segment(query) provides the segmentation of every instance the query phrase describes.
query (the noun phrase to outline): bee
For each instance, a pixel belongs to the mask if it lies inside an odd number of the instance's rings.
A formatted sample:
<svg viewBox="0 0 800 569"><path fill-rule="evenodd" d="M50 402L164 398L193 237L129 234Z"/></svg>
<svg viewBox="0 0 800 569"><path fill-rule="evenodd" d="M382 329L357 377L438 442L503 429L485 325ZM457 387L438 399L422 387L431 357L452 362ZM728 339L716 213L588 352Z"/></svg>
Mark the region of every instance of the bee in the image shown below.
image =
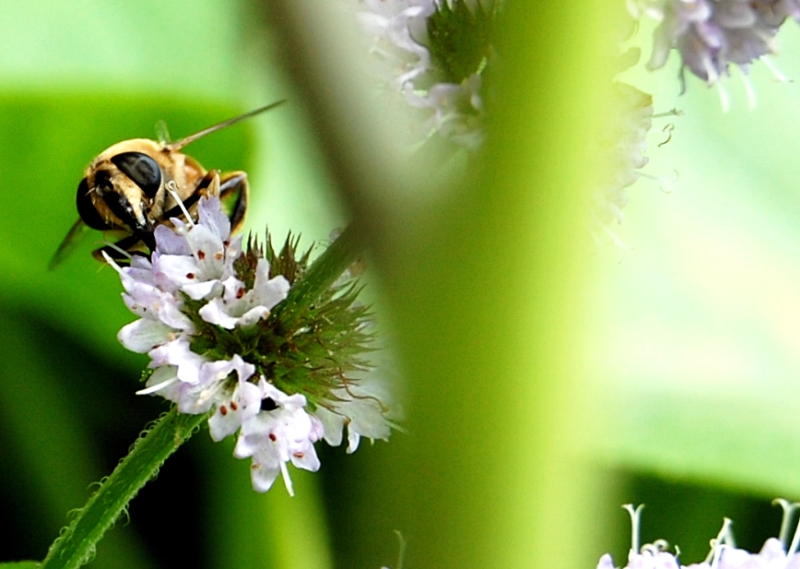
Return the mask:
<svg viewBox="0 0 800 569"><path fill-rule="evenodd" d="M223 203L234 231L242 225L248 203L248 182L246 172L238 171L222 174L217 170L206 170L197 161L179 151L195 140L276 107L286 101L279 101L234 118L221 122L175 142L133 139L114 144L95 158L84 171L84 176L78 186L76 201L79 217L59 247L49 265L50 270L61 263L79 237L88 228L104 231L108 237L118 239L114 243L95 250L92 256L103 262L103 252L121 264L129 262L131 254L149 255L155 248L154 231L159 224L171 225L170 218L185 218L185 211L196 221L198 203L201 197L218 196Z"/></svg>

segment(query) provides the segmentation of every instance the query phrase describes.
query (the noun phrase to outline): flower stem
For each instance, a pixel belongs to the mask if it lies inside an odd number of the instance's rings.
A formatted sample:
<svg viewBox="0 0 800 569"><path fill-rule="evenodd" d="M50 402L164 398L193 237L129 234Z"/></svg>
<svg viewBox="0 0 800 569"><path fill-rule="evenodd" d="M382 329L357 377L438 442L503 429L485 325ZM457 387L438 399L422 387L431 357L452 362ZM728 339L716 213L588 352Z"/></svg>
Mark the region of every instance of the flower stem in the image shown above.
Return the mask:
<svg viewBox="0 0 800 569"><path fill-rule="evenodd" d="M288 328L302 315L303 311L315 302L344 272L357 258L362 250L359 232L356 224L352 223L341 234L312 264L304 275L291 288L287 296L272 312L272 317L281 321L282 325Z"/></svg>
<svg viewBox="0 0 800 569"><path fill-rule="evenodd" d="M183 443L188 439L202 422L207 419L207 414L192 415L180 414L173 408L159 419L135 444L131 451L91 497L85 506L79 510L70 524L53 544L40 569L60 569L77 568L91 560L97 543L137 493L156 473L166 459Z"/></svg>

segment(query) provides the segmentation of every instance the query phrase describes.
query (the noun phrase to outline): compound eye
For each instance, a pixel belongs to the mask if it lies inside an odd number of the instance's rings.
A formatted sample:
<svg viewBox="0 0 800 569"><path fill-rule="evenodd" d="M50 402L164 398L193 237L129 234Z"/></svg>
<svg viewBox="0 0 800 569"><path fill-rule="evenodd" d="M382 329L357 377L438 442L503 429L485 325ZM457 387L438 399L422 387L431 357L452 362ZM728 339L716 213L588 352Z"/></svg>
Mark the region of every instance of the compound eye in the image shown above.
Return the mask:
<svg viewBox="0 0 800 569"><path fill-rule="evenodd" d="M91 228L99 230L107 230L109 227L99 214L91 199L90 192L86 178L83 178L79 185L76 198L76 203L79 215L85 224Z"/></svg>
<svg viewBox="0 0 800 569"><path fill-rule="evenodd" d="M125 152L112 157L111 160L120 170L141 188L144 193L150 198L154 198L161 184L162 175L159 167L155 160L146 154L139 152Z"/></svg>

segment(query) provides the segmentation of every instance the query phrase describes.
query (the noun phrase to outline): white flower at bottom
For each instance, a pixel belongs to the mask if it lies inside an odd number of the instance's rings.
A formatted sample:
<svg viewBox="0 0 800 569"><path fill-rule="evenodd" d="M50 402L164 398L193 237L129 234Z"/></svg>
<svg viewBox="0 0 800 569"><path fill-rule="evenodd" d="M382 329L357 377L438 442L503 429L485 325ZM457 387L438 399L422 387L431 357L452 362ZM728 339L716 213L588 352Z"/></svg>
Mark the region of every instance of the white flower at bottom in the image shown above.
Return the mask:
<svg viewBox="0 0 800 569"><path fill-rule="evenodd" d="M289 494L293 495L291 480L286 469L286 462L291 461L296 467L311 471L317 471L320 465L313 444L322 438L323 430L322 425L318 419L305 411L306 397L297 394L289 396L262 379L258 384L262 391L262 411L244 422L233 454L239 458L252 457L251 475L254 489L264 492L271 487L278 474L282 472L285 485Z"/></svg>
<svg viewBox="0 0 800 569"><path fill-rule="evenodd" d="M791 545L775 538L768 538L759 553L753 553L734 547L730 520L725 518L722 528L716 538L711 540L712 548L707 558L698 564L680 565L676 556L665 551L666 543L662 540L639 547L638 541L640 517L642 505L635 509L630 505L625 505L632 519L632 546L628 556L628 562L624 569L800 569L800 554L796 551L800 543L800 527L796 528ZM784 500L780 499L774 502L779 503L784 511L780 536L788 536L788 526L800 504L791 504ZM598 562L597 569L615 569L612 557L605 553Z"/></svg>

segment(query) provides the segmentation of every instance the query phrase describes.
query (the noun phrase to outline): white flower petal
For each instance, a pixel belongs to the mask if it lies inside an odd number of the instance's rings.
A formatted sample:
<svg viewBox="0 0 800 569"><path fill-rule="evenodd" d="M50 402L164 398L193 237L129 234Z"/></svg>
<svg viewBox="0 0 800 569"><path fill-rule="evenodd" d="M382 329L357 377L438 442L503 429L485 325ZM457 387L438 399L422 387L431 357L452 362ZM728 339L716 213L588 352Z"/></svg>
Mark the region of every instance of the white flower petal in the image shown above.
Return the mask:
<svg viewBox="0 0 800 569"><path fill-rule="evenodd" d="M222 277L225 257L225 249L223 241L210 229L203 225L197 225L192 228L187 236L187 240L193 252L193 256L199 269L200 274L203 279L218 279Z"/></svg>
<svg viewBox="0 0 800 569"><path fill-rule="evenodd" d="M147 388L159 384L161 384L172 378L177 378L177 369L171 365L166 367L162 367L157 369L151 374L146 383Z"/></svg>
<svg viewBox="0 0 800 569"><path fill-rule="evenodd" d="M237 323L237 318L229 315L226 310L228 309L221 298L214 298L201 308L200 307L199 314L203 320L211 324L217 325L227 329L234 329Z"/></svg>
<svg viewBox="0 0 800 569"><path fill-rule="evenodd" d="M171 366L157 368L151 375L146 384L147 388L137 391L136 394L139 395L154 394L160 391L165 390L174 383L177 382L177 369Z"/></svg>
<svg viewBox="0 0 800 569"><path fill-rule="evenodd" d="M268 491L272 486L278 475L281 471L282 461L276 460L271 456L266 453L261 453L257 456L253 457L251 468L251 479L254 490L262 493Z"/></svg>
<svg viewBox="0 0 800 569"><path fill-rule="evenodd" d="M257 266L256 275L253 288L254 297L253 302L271 309L280 302L285 299L289 291L290 285L287 279L281 275L269 279L269 264L266 259L260 259Z"/></svg>
<svg viewBox="0 0 800 569"><path fill-rule="evenodd" d="M165 225L158 225L154 231L154 236L156 241L159 254L172 255L179 255L186 256L191 255L191 251L186 241L185 236L177 233Z"/></svg>
<svg viewBox="0 0 800 569"><path fill-rule="evenodd" d="M181 311L177 300L173 296L169 295L161 298L163 302L159 308L158 312L158 316L161 321L168 326L176 330L184 331L190 334L194 332L194 326L189 318Z"/></svg>
<svg viewBox="0 0 800 569"><path fill-rule="evenodd" d="M291 461L294 466L308 471L315 472L320 469L320 462L313 445L309 440L306 444L299 445L291 451Z"/></svg>
<svg viewBox="0 0 800 569"><path fill-rule="evenodd" d="M244 422L257 415L260 409L261 391L256 385L248 382L242 382L237 386L231 398L217 403L217 408L214 414L209 420L209 430L213 441L219 441L235 433Z"/></svg>
<svg viewBox="0 0 800 569"><path fill-rule="evenodd" d="M205 200L201 200L198 206L199 214L199 224L208 227L217 236L223 241L229 239L231 227L229 218L222 211L219 197L211 197Z"/></svg>
<svg viewBox="0 0 800 569"><path fill-rule="evenodd" d="M346 450L347 453L350 454L354 453L357 449L359 445L360 441L360 434L352 428L352 423L348 425L348 446Z"/></svg>
<svg viewBox="0 0 800 569"><path fill-rule="evenodd" d="M153 268L155 277L159 287L168 292L172 292L186 285L193 284L206 279L202 279L202 272L194 258L190 256L174 255L161 255L153 259Z"/></svg>
<svg viewBox="0 0 800 569"><path fill-rule="evenodd" d="M264 306L257 306L249 310L236 319L235 325L242 328L246 328L256 323L260 320L266 318L271 312Z"/></svg>
<svg viewBox="0 0 800 569"><path fill-rule="evenodd" d="M118 339L123 346L129 350L138 353L145 353L166 342L171 338L171 328L158 321L147 319L140 319L123 327L118 334Z"/></svg>
<svg viewBox="0 0 800 569"><path fill-rule="evenodd" d="M199 282L182 285L181 290L194 300L199 300L208 297L213 294L219 294L219 290L221 290L221 283L217 280L209 280L207 281Z"/></svg>
<svg viewBox="0 0 800 569"><path fill-rule="evenodd" d="M177 366L178 369L177 374L180 381L191 384L198 384L200 381L199 376L200 368L207 362L202 356L191 351L188 339L182 336L177 339L152 349L148 354L151 358L150 367L159 367L169 365Z"/></svg>
<svg viewBox="0 0 800 569"><path fill-rule="evenodd" d="M317 407L314 413L318 418L323 426L324 438L327 444L331 446L340 446L342 439L345 418L341 415L333 412L323 407Z"/></svg>

